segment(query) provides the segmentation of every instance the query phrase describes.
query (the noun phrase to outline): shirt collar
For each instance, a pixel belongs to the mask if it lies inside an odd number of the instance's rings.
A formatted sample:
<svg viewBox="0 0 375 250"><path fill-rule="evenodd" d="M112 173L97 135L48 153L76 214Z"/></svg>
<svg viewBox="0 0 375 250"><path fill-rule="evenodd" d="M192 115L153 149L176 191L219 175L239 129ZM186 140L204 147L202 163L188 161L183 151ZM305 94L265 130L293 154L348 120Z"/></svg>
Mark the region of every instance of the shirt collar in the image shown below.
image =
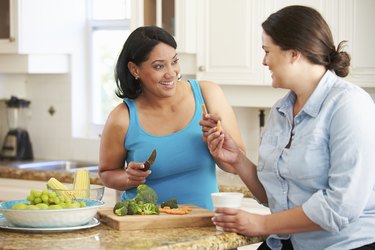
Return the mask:
<svg viewBox="0 0 375 250"><path fill-rule="evenodd" d="M323 103L330 91L337 77L334 73L329 70L327 70L320 81L310 97L304 106L301 110L312 117L316 117L318 114ZM291 91L276 104L276 109L279 112L284 114L293 107L296 97L295 92Z"/></svg>

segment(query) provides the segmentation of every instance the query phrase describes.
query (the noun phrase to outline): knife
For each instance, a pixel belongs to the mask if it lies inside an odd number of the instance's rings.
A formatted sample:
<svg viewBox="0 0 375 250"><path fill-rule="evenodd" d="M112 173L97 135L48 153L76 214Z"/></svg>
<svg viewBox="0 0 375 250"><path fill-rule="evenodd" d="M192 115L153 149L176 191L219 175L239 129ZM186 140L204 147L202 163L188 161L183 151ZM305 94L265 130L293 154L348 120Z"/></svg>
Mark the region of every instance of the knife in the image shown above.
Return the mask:
<svg viewBox="0 0 375 250"><path fill-rule="evenodd" d="M147 161L144 162L144 168L141 170L146 171L147 171L154 162L156 157L156 149L153 149L153 150L149 157Z"/></svg>

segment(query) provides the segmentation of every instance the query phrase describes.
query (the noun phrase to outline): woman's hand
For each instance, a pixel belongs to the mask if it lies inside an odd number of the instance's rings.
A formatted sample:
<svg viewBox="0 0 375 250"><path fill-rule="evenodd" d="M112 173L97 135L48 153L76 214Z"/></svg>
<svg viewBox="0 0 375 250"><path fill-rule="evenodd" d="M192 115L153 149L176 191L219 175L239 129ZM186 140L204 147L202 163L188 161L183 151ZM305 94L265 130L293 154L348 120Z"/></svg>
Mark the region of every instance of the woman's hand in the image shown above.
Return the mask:
<svg viewBox="0 0 375 250"><path fill-rule="evenodd" d="M218 122L220 119L217 115L211 114L204 114L202 115L202 119L199 123L199 124L202 128L203 140L206 144L207 142L207 137L209 134L209 130L216 127Z"/></svg>
<svg viewBox="0 0 375 250"><path fill-rule="evenodd" d="M255 214L244 211L240 209L228 208L218 208L214 211L219 215L215 215L212 219L213 223L218 226L222 227L224 231L231 232L235 232L243 235L250 236L262 236L266 235L265 222L265 216L263 215Z"/></svg>
<svg viewBox="0 0 375 250"><path fill-rule="evenodd" d="M207 144L211 154L215 159L231 164L236 162L241 152L239 147L230 135L221 127L221 131L218 131L216 126L206 131L206 136Z"/></svg>
<svg viewBox="0 0 375 250"><path fill-rule="evenodd" d="M126 174L126 185L128 188L133 187L137 187L137 186L146 182L146 178L151 174L151 170L143 171L144 165L144 163L142 162L130 162L125 170Z"/></svg>

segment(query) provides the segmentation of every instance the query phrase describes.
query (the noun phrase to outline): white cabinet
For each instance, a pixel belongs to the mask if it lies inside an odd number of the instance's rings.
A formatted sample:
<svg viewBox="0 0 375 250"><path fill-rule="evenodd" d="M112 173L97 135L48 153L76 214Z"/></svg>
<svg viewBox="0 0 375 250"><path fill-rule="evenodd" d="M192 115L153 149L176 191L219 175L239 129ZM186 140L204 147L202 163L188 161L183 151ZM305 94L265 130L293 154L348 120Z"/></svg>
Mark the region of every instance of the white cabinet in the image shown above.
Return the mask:
<svg viewBox="0 0 375 250"><path fill-rule="evenodd" d="M56 0L2 0L9 1L9 8L5 8L1 10L2 15L9 17L8 24L6 18L1 19L0 29L5 33L0 40L0 53L7 53L32 54L39 53L68 53L71 49L72 45L69 39L70 29L75 24L74 11L78 11L79 5L75 4L73 0L62 1ZM7 38L7 32L9 35Z"/></svg>
<svg viewBox="0 0 375 250"><path fill-rule="evenodd" d="M375 0L364 0L360 1L350 0L343 1L337 0L328 1L320 0L316 1L306 0L286 0L282 1L276 0L238 0L234 1L220 0L200 0L198 9L197 60L197 78L211 80L224 85L270 86L271 78L267 68L262 65L263 55L261 36L262 32L261 23L272 13L285 6L295 4L308 6L318 9L331 27L336 44L343 39L348 41L346 49L352 56L351 71L348 80L362 87L375 87L375 46L375 36L372 30L375 23L375 16L372 12L375 8Z"/></svg>
<svg viewBox="0 0 375 250"><path fill-rule="evenodd" d="M199 17L197 51L197 66L198 64L197 78L211 80L221 84L236 85L262 85L264 81L263 78L261 31L261 22L264 18L265 8L263 1L258 1L238 0L234 1L220 0L204 0L199 2L198 15Z"/></svg>
<svg viewBox="0 0 375 250"><path fill-rule="evenodd" d="M198 0L132 0L131 4L132 8L132 17L131 22L132 30L140 26L147 25L155 25L164 28L174 36L178 45L177 50L180 53L196 53L196 36Z"/></svg>

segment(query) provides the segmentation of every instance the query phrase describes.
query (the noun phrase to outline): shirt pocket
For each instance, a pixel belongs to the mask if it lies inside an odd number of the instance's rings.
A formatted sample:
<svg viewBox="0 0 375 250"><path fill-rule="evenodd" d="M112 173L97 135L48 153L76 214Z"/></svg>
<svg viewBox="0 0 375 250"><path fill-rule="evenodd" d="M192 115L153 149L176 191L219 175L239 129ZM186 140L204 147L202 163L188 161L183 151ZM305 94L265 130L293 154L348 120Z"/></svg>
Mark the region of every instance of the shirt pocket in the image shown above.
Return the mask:
<svg viewBox="0 0 375 250"><path fill-rule="evenodd" d="M262 137L261 142L259 148L259 158L257 167L257 171L263 171L266 165L266 168L271 169L276 159L275 157L275 153L278 147L277 146L278 140L278 136L269 134L264 134Z"/></svg>
<svg viewBox="0 0 375 250"><path fill-rule="evenodd" d="M292 142L292 146L289 152L286 161L286 165L288 169L288 174L292 177L296 179L305 180L314 178L318 177L322 177L321 181L325 180L324 176L327 176L330 164L330 159L329 152L328 143L326 139L322 134L318 133L306 135Z"/></svg>

